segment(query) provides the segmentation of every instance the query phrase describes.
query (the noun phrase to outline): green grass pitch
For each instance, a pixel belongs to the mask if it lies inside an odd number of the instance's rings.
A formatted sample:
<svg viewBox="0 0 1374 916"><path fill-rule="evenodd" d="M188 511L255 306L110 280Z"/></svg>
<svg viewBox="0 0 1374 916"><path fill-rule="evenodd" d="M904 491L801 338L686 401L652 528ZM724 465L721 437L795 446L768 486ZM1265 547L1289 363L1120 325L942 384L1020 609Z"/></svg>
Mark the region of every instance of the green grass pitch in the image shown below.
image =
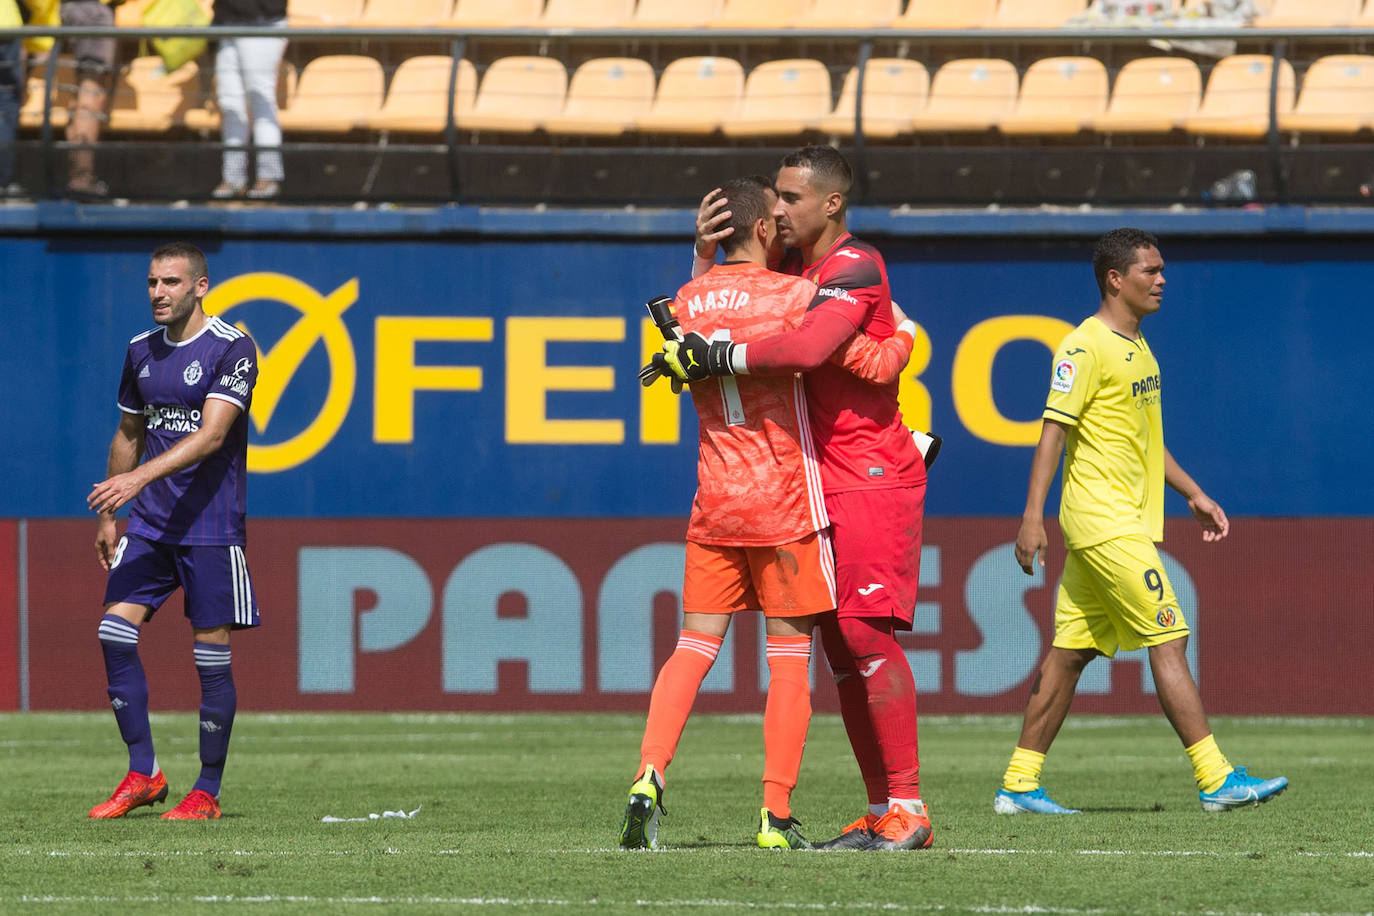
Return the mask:
<svg viewBox="0 0 1374 916"><path fill-rule="evenodd" d="M163 823L164 804L115 821L89 822L85 812L122 778L126 757L109 713L0 715L0 913L141 913L201 911L320 912L347 911L581 913L648 912L1094 914L1354 914L1374 911L1374 810L1364 793L1374 782L1374 722L1366 719L1215 719L1222 751L1261 776L1288 775L1292 787L1268 805L1218 815L1201 812L1185 755L1163 717L1071 717L1049 758L1045 783L1057 800L1086 810L1076 818L998 817L990 807L1020 721L1008 716L926 717L920 722L924 796L933 810L935 848L909 853L789 853L754 849L763 758L758 717L702 716L691 721L668 779L660 852L619 852L617 835L644 720L634 715L241 714L236 722L219 822ZM863 811L862 789L838 718L815 718L793 809L808 836L823 839ZM152 723L175 803L197 775L195 717L160 713ZM415 818L325 824L321 819L418 808Z"/></svg>

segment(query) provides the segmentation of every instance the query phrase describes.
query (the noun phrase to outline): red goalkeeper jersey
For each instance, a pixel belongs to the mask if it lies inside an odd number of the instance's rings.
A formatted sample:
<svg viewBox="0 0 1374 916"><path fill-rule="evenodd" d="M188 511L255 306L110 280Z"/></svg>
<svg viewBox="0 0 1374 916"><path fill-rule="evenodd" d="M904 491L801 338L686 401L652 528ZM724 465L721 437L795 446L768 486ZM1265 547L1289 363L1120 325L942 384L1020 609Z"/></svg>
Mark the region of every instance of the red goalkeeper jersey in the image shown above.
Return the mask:
<svg viewBox="0 0 1374 916"><path fill-rule="evenodd" d="M730 546L772 546L796 541L829 525L801 377L790 375L709 378L689 386L699 418L698 486L686 538L697 543ZM694 331L709 339L749 338L774 334L796 327L803 319L816 290L809 282L749 263L727 263L715 267L680 289L673 309L684 331Z"/></svg>
<svg viewBox="0 0 1374 916"><path fill-rule="evenodd" d="M819 451L825 493L862 489L881 489L923 485L926 478L924 464L898 409L898 382L877 385L866 382L832 362L824 362L804 375L811 429ZM876 248L845 233L817 262L802 266L799 250L790 250L780 269L815 282L811 310L825 310L840 316L856 330L878 341L893 336L890 289L884 261Z"/></svg>

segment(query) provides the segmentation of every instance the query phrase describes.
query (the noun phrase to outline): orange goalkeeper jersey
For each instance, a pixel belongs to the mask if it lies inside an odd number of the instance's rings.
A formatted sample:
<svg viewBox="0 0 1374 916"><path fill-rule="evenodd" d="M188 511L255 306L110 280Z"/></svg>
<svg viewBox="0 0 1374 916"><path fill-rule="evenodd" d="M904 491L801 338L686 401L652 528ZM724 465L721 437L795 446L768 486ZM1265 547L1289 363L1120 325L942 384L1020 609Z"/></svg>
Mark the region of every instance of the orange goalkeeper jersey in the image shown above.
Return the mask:
<svg viewBox="0 0 1374 916"><path fill-rule="evenodd" d="M686 538L696 543L731 546L779 545L797 540L828 525L801 376L773 376L725 376L694 383L689 387L699 418L698 486ZM751 339L788 330L800 324L816 291L813 282L778 273L748 262L720 264L680 289L673 307L684 332L695 331L709 339Z"/></svg>

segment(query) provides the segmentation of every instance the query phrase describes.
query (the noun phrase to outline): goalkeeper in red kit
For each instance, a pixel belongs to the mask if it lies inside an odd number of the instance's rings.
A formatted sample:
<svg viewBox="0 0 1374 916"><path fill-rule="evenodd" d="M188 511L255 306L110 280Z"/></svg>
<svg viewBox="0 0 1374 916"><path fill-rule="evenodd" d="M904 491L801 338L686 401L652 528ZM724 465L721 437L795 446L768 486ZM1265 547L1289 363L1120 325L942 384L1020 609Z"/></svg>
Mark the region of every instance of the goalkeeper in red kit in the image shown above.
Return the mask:
<svg viewBox="0 0 1374 916"><path fill-rule="evenodd" d="M778 269L813 280L817 286L807 316L797 329L752 340L709 340L692 334L664 345L663 363L682 380L697 381L713 376L804 372L810 423L820 457L825 502L832 525L838 596L837 614L824 616L820 625L823 646L836 681L844 723L867 789L869 811L820 848L904 849L929 847L933 830L920 793L915 691L911 668L895 634L912 627L918 576L926 477L923 459L897 408L897 381L871 385L830 362L830 356L857 332L881 341L896 331L885 264L876 249L848 234L845 211L853 174L843 156L829 146L809 146L784 157L776 179L778 199L774 212L782 242L790 249ZM708 194L699 217L698 271L714 258L716 217L728 213L720 199Z"/></svg>

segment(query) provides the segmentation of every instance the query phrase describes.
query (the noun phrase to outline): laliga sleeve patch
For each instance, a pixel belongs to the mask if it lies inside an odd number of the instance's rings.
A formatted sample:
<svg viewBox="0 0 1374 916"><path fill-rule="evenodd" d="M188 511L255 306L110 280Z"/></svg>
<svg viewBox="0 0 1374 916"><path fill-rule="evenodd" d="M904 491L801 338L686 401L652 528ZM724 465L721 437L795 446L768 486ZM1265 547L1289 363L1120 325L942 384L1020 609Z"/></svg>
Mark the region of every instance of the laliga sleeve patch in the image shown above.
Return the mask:
<svg viewBox="0 0 1374 916"><path fill-rule="evenodd" d="M1051 385L1052 390L1068 394L1072 389L1076 373L1075 363L1065 357L1057 362L1054 369Z"/></svg>

